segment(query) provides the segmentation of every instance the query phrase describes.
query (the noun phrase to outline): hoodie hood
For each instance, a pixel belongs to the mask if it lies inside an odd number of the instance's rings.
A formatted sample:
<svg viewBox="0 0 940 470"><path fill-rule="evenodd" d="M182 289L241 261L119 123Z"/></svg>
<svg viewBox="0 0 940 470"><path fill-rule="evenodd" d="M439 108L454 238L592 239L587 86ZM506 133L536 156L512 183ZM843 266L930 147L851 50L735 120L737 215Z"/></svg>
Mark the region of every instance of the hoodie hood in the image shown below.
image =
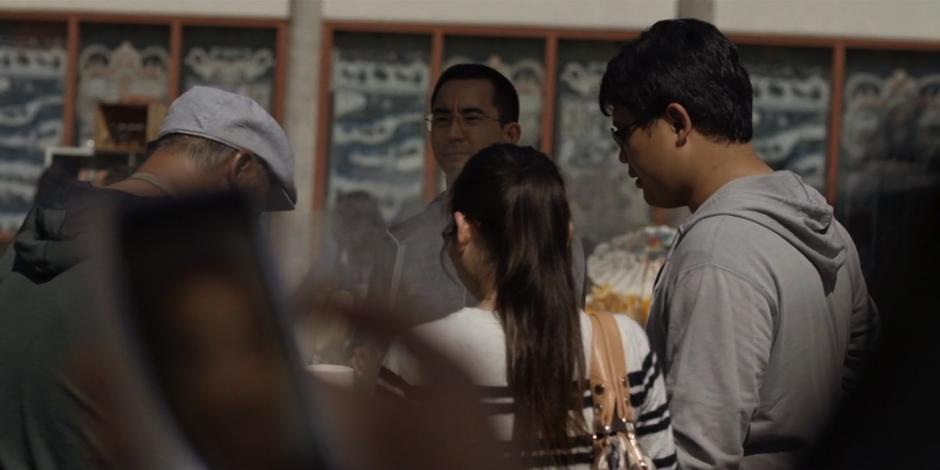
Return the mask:
<svg viewBox="0 0 940 470"><path fill-rule="evenodd" d="M87 241L90 229L98 225L95 221L102 208L131 196L114 190L98 189L87 183L77 181L53 200L36 206L30 211L15 238L13 249L16 255L14 269L39 282L51 279L87 258L90 250Z"/></svg>
<svg viewBox="0 0 940 470"><path fill-rule="evenodd" d="M805 184L799 176L789 171L778 171L771 174L750 176L737 179L725 185L703 203L695 213L680 228L673 249L680 243L683 236L698 222L714 216L730 216L743 218L763 226L777 234L802 253L814 266L819 273L827 292L831 291L835 283L837 272L846 261L846 246L833 215L833 209L817 190Z"/></svg>

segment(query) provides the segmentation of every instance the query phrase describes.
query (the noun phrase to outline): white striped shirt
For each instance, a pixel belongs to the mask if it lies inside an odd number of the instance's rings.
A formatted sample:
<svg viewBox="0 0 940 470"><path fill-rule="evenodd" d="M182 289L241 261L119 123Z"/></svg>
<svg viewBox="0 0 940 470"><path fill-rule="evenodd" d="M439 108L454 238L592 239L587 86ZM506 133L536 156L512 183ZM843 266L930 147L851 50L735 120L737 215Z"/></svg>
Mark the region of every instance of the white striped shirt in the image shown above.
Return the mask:
<svg viewBox="0 0 940 470"><path fill-rule="evenodd" d="M464 308L444 318L414 327L413 333L465 368L474 384L478 387L482 408L491 421L496 437L510 445L513 428L513 400L507 382L505 336L498 317L494 312L477 308ZM630 398L636 417L635 424L640 445L659 468L676 468L676 457L666 393L660 367L654 353L650 350L645 333L637 323L625 316L615 315L621 334L630 384ZM420 362L402 343L396 341L391 346L384 360L378 379L379 392L406 398L420 395L417 390L428 382L422 378ZM575 463L571 468L590 468L593 457L590 435L576 436L572 456ZM585 358L589 365L591 354L592 325L588 316L582 312L580 316ZM593 422L593 409L589 393L586 389L583 413L589 428ZM539 462L533 459L532 464L539 467Z"/></svg>

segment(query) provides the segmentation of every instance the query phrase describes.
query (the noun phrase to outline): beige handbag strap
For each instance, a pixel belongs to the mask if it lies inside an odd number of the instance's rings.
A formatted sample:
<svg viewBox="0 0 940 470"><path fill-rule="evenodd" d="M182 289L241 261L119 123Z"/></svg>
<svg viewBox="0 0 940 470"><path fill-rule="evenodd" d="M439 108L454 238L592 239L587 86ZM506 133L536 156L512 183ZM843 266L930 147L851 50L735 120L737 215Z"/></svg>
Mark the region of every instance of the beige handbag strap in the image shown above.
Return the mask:
<svg viewBox="0 0 940 470"><path fill-rule="evenodd" d="M592 324L592 353L590 369L590 381L594 405L595 429L600 431L613 426L615 415L631 423L634 419L634 411L630 403L629 384L625 362L625 357L620 332L615 318L609 313L589 313Z"/></svg>

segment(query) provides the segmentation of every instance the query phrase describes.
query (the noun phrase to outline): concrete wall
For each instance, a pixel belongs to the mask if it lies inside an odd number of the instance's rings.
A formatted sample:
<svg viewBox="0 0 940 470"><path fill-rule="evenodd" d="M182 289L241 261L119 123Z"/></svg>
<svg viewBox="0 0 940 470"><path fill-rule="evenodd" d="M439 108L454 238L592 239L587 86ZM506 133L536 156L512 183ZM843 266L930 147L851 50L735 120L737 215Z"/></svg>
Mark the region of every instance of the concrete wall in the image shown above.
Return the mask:
<svg viewBox="0 0 940 470"><path fill-rule="evenodd" d="M321 16L322 2L318 0L292 1L287 81L284 126L295 155L295 179L298 201L294 211L273 214L271 220L271 233L272 251L277 254L281 274L289 290L299 282L309 269L312 257L311 242L313 220L312 199L314 184L314 155L317 136L316 129L319 70L321 50Z"/></svg>
<svg viewBox="0 0 940 470"><path fill-rule="evenodd" d="M659 19L681 16L691 16L709 20L727 32L863 37L928 40L940 40L940 29L936 26L940 17L940 0L323 0L323 17L332 20L475 24L480 25L520 25L525 26L617 29L643 29Z"/></svg>
<svg viewBox="0 0 940 470"><path fill-rule="evenodd" d="M275 18L288 18L291 0L0 0L0 10L91 12L128 14L148 14L172 16L176 15L222 17ZM310 0L297 0L305 3Z"/></svg>
<svg viewBox="0 0 940 470"><path fill-rule="evenodd" d="M683 2L683 8L709 10L705 17L694 14L689 14L712 22L724 31L777 34L927 40L940 41L940 1L934 0L692 0Z"/></svg>
<svg viewBox="0 0 940 470"><path fill-rule="evenodd" d="M518 25L525 26L624 29L640 29L659 19L674 17L677 10L677 0L418 0L325 0L323 13L326 19L338 20L472 24L491 25Z"/></svg>

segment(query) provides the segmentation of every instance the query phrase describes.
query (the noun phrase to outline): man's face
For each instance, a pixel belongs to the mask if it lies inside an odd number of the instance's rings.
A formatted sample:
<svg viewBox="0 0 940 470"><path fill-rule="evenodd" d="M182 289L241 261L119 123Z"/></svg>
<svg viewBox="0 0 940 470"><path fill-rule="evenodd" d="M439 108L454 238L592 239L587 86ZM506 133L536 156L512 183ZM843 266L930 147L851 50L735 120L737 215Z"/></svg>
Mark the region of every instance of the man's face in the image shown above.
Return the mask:
<svg viewBox="0 0 940 470"><path fill-rule="evenodd" d="M657 119L647 128L643 128L637 124L635 114L620 106L614 106L612 114L613 125L618 129L623 143L620 149L619 158L621 162L628 164L630 177L634 178L636 186L642 189L645 202L655 207L672 208L685 205L685 190L681 181L682 168L681 161L677 154L675 140L675 133L670 125L663 119Z"/></svg>
<svg viewBox="0 0 940 470"><path fill-rule="evenodd" d="M496 143L514 143L519 139L518 123L501 123L499 113L493 98L494 91L492 84L485 80L472 79L447 81L439 90L432 108L430 137L431 145L437 164L445 174L448 186L452 184L468 159L480 150Z"/></svg>

